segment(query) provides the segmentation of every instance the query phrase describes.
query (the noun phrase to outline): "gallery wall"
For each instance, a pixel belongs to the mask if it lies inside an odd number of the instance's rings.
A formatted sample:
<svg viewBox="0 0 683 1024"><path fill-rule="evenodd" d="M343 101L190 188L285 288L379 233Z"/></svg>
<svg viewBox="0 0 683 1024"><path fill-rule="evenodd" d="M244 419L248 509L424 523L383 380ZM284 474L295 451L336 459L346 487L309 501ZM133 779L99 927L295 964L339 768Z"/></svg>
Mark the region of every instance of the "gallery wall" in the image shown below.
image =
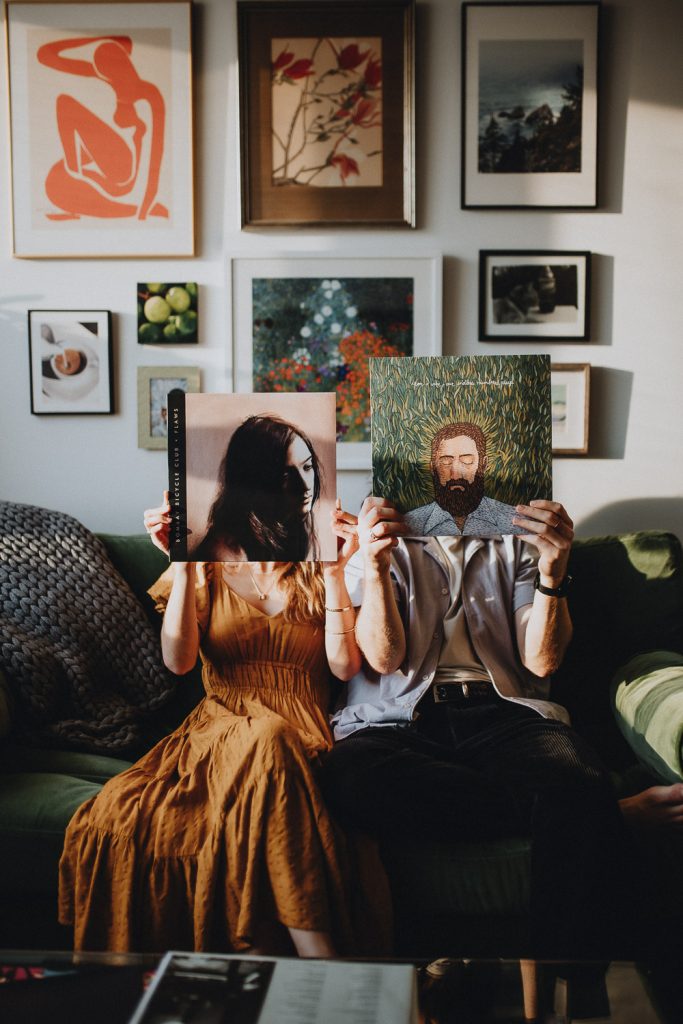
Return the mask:
<svg viewBox="0 0 683 1024"><path fill-rule="evenodd" d="M670 529L683 538L683 402L683 349L681 268L683 252L683 81L680 71L683 5L677 0L609 0L604 4L599 172L601 199L597 212L460 210L460 4L454 0L418 0L416 65L417 229L240 229L236 16L234 0L194 0L195 157L197 232L197 257L177 260L14 259L10 254L10 176L6 149L0 166L0 282L0 338L2 397L0 404L0 497L67 511L96 531L139 532L143 508L156 504L167 477L165 452L137 448L137 366L198 365L204 392L231 390L232 350L230 271L232 258L309 255L343 257L443 256L443 353L452 355L550 353L554 363L591 362L590 450L586 457L554 459L554 492L574 516L580 536L648 527ZM478 253L480 249L590 250L593 254L591 343L479 343L477 336ZM39 416L31 415L26 314L28 308L111 309L114 323L115 414L110 416ZM137 344L136 285L138 281L198 281L201 319L199 345L164 347ZM371 487L369 470L344 470L338 474L338 491L345 505L354 510ZM0 135L8 139L5 68L0 77Z"/></svg>

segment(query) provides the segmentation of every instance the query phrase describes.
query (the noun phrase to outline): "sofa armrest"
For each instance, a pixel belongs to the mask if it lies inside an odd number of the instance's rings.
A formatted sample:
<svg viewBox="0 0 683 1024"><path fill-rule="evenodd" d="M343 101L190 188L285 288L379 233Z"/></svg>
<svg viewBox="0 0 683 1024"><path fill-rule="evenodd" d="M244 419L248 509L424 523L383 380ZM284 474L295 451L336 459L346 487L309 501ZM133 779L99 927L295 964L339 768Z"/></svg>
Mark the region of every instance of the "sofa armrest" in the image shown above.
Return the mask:
<svg viewBox="0 0 683 1024"><path fill-rule="evenodd" d="M611 683L612 705L618 726L640 763L664 782L673 783L683 780L683 655L670 651L660 650L638 655L617 671Z"/></svg>

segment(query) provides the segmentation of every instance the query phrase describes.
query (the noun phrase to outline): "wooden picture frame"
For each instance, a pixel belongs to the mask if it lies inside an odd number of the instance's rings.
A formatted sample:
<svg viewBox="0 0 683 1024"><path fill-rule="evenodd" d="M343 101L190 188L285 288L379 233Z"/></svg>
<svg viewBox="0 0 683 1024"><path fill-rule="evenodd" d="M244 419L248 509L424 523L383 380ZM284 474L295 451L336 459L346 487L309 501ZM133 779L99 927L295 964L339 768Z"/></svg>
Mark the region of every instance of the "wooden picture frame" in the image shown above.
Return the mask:
<svg viewBox="0 0 683 1024"><path fill-rule="evenodd" d="M26 258L169 257L194 255L191 0L157 0L104 4L92 1L35 3L8 0L6 7L12 195L13 256Z"/></svg>
<svg viewBox="0 0 683 1024"><path fill-rule="evenodd" d="M479 255L479 340L484 341L588 341L590 336L590 301L591 253L587 251L551 250L482 250Z"/></svg>
<svg viewBox="0 0 683 1024"><path fill-rule="evenodd" d="M108 310L51 310L36 309L28 311L28 327L31 413L35 415L68 415L111 414L114 410L112 315Z"/></svg>
<svg viewBox="0 0 683 1024"><path fill-rule="evenodd" d="M461 167L461 208L519 209L524 208L591 209L597 207L598 129L598 71L600 2L573 2L466 3L462 4Z"/></svg>
<svg viewBox="0 0 683 1024"><path fill-rule="evenodd" d="M414 226L414 0L341 0L333 5L323 0L238 0L239 78L241 125L242 226L281 225L373 225Z"/></svg>
<svg viewBox="0 0 683 1024"><path fill-rule="evenodd" d="M442 342L442 256L357 258L347 257L329 258L313 255L278 259L240 258L233 260L233 386L235 391L336 391L338 420L337 469L371 469L370 435L369 357L385 355L441 355Z"/></svg>
<svg viewBox="0 0 683 1024"><path fill-rule="evenodd" d="M189 393L200 393L200 371L198 367L178 366L138 366L137 371L138 443L138 448L166 450L168 446L168 419L164 414L167 408L163 401L169 391L177 388Z"/></svg>
<svg viewBox="0 0 683 1024"><path fill-rule="evenodd" d="M563 363L551 365L552 447L552 456L583 456L588 454L589 444L590 368L590 363Z"/></svg>

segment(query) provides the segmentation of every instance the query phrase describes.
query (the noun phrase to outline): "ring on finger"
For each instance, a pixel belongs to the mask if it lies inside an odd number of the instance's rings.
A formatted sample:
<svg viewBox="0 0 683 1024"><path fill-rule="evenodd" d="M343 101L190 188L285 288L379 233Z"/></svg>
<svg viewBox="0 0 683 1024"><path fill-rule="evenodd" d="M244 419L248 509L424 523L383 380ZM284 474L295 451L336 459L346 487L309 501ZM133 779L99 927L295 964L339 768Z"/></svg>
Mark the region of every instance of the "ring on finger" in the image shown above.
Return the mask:
<svg viewBox="0 0 683 1024"><path fill-rule="evenodd" d="M377 540L378 539L375 533L371 529L370 534L370 538L373 542Z"/></svg>

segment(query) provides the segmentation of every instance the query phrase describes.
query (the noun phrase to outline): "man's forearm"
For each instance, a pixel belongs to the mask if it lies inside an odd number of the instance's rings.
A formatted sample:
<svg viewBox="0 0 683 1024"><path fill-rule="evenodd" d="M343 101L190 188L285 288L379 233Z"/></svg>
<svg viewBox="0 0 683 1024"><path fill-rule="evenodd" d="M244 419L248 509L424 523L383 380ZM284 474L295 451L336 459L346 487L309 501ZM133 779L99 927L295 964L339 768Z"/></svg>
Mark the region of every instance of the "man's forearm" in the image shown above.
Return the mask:
<svg viewBox="0 0 683 1024"><path fill-rule="evenodd" d="M520 656L526 668L534 674L542 678L549 676L559 668L572 635L573 629L566 599L546 596L537 591L527 619Z"/></svg>
<svg viewBox="0 0 683 1024"><path fill-rule="evenodd" d="M356 622L356 639L366 661L374 671L384 674L396 671L403 661L406 653L406 643L403 625L394 597L389 571L379 572L366 569L362 604Z"/></svg>

